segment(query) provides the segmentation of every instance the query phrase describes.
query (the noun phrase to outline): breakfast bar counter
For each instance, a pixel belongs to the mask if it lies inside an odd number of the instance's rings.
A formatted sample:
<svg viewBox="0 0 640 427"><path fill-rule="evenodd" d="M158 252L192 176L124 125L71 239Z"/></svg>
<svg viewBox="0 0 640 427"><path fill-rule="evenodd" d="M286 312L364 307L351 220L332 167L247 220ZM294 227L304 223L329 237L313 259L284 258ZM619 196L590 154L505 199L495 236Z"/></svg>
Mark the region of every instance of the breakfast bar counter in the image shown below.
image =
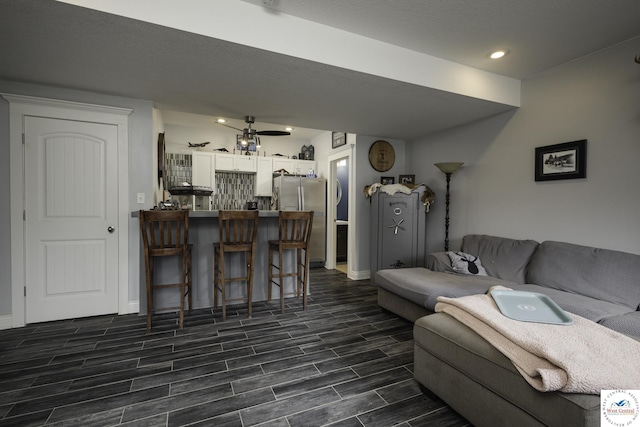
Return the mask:
<svg viewBox="0 0 640 427"><path fill-rule="evenodd" d="M193 300L194 308L202 308L213 307L213 243L219 241L218 218L219 211L189 211L189 243L193 245L193 260L192 264L193 284ZM279 234L279 211L259 210L259 216L254 269L253 302L267 300L268 282L268 240L278 240ZM155 272L158 283L168 283L179 281L179 260L171 258L157 262ZM244 266L244 253L227 254L225 268L227 275L240 276ZM178 293L170 289L156 291L154 305L158 308L177 305L179 299ZM230 298L240 297L246 294L246 287L242 281L227 286L227 292ZM141 272L141 297L145 296L144 265L144 256L141 248L140 258ZM289 253L283 262L286 269L290 272L295 264L293 253ZM285 293L293 291L294 283L293 278L285 279ZM276 304L279 298L279 287L274 285L272 298ZM146 312L146 302L141 301L140 307L141 313ZM133 211L132 217L139 217L139 211Z"/></svg>

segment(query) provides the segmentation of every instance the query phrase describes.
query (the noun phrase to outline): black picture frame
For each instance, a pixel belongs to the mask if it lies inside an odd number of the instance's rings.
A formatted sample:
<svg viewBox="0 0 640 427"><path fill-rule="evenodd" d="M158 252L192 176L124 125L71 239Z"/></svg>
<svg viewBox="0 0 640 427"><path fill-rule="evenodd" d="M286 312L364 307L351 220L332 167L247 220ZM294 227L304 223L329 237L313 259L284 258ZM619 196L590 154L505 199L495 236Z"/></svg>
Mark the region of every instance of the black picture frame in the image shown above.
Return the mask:
<svg viewBox="0 0 640 427"><path fill-rule="evenodd" d="M535 148L535 181L545 181L586 178L587 152L586 144L588 140L584 139L575 141L545 146Z"/></svg>
<svg viewBox="0 0 640 427"><path fill-rule="evenodd" d="M381 178L380 183L383 185L390 185L395 183L395 177L391 176L381 176Z"/></svg>
<svg viewBox="0 0 640 427"><path fill-rule="evenodd" d="M398 180L400 184L415 184L415 175L411 174L412 175L399 175L399 180Z"/></svg>
<svg viewBox="0 0 640 427"><path fill-rule="evenodd" d="M346 144L346 133L344 132L332 132L332 148L336 148L342 146Z"/></svg>
<svg viewBox="0 0 640 427"><path fill-rule="evenodd" d="M164 132L158 134L157 149L157 156L158 164L157 162L158 178L158 185L160 185L163 180L165 176L165 171L166 167L165 162L165 136Z"/></svg>

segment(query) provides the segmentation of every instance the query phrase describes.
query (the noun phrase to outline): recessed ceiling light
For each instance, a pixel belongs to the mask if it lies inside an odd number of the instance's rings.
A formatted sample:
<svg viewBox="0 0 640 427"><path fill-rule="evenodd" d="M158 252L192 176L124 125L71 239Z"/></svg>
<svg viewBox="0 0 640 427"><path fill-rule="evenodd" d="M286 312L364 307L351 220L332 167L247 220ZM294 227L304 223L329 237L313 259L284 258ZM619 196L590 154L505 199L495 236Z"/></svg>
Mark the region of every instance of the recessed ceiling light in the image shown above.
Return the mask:
<svg viewBox="0 0 640 427"><path fill-rule="evenodd" d="M492 59L497 59L501 58L505 56L509 53L509 51L505 49L500 49L490 53L489 56Z"/></svg>
<svg viewBox="0 0 640 427"><path fill-rule="evenodd" d="M216 119L216 122L219 123L225 123L226 121L226 120L222 118L220 118Z"/></svg>
<svg viewBox="0 0 640 427"><path fill-rule="evenodd" d="M290 132L294 130L293 129L292 127L286 127L285 130L286 131Z"/></svg>

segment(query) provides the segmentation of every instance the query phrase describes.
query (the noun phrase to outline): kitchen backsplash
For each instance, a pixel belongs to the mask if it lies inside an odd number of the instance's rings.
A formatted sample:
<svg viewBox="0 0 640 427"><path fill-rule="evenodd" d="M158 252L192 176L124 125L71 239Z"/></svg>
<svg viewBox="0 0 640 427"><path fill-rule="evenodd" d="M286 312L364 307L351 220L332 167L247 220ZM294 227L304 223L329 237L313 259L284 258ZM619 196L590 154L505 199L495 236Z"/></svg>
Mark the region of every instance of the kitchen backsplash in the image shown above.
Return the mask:
<svg viewBox="0 0 640 427"><path fill-rule="evenodd" d="M213 209L246 209L248 201L257 201L259 210L270 210L271 197L254 197L254 191L256 175L247 173L216 172L216 186L212 197L213 205ZM168 153L166 161L167 173L167 189L180 185L184 182L191 183L192 171L192 156L188 154L180 154Z"/></svg>
<svg viewBox="0 0 640 427"><path fill-rule="evenodd" d="M216 172L216 189L213 198L213 203L214 209L246 209L247 202L252 201L258 202L258 210L269 210L271 198L267 197L254 197L254 191L256 174L223 172Z"/></svg>
<svg viewBox="0 0 640 427"><path fill-rule="evenodd" d="M191 182L192 172L192 156L189 154L182 154L166 153L166 182L165 189L180 185L184 182Z"/></svg>

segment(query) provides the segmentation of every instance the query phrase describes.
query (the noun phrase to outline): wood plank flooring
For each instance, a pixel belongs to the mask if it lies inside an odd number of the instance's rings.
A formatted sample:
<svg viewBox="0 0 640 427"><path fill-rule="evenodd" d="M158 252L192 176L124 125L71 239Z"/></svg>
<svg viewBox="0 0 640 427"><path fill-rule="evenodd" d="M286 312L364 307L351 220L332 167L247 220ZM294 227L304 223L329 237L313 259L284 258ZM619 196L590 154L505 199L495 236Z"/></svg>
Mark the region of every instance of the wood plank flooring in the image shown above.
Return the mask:
<svg viewBox="0 0 640 427"><path fill-rule="evenodd" d="M376 304L376 289L367 281L350 281L343 273L320 268L312 270L308 311L302 311L301 299L287 299L286 313L281 315L277 302L254 304L252 319L246 319L246 306L235 306L228 310L227 322L222 322L220 311L198 310L186 317L184 331L177 330L177 317L173 312L155 316L152 334L146 335L145 318L137 315L105 316L29 325L23 328L0 331L0 426L270 426L403 426L456 427L470 425L440 400L425 395L413 379L413 353L412 324L380 309Z"/></svg>

